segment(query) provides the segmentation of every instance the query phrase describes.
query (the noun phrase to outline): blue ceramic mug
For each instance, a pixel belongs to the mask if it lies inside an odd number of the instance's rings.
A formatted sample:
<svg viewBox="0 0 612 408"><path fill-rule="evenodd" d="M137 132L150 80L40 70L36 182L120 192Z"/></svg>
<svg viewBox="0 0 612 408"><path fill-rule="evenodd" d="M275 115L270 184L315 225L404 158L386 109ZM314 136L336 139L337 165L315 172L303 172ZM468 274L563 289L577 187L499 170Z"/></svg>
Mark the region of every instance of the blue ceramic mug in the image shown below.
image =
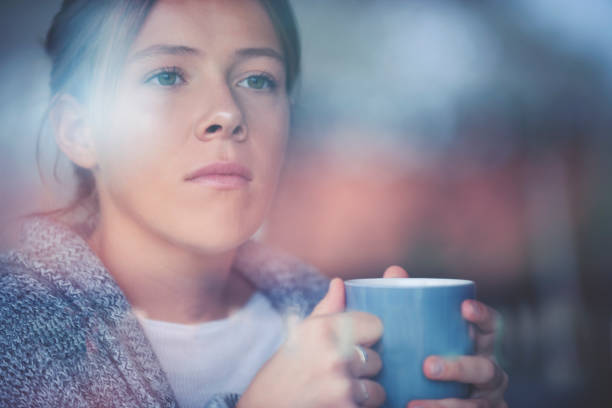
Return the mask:
<svg viewBox="0 0 612 408"><path fill-rule="evenodd" d="M436 354L446 357L473 354L474 345L469 333L469 324L461 316L461 304L463 300L475 298L475 286L473 281L449 279L386 278L349 280L345 282L347 309L363 311L376 315L382 320L384 331L381 340L373 347L381 356L383 366L381 371L375 379L384 387L387 397L384 407L396 408L405 407L408 402L419 399L466 398L469 392L468 385L455 382L435 381L428 379L424 376L422 366L426 357Z"/></svg>

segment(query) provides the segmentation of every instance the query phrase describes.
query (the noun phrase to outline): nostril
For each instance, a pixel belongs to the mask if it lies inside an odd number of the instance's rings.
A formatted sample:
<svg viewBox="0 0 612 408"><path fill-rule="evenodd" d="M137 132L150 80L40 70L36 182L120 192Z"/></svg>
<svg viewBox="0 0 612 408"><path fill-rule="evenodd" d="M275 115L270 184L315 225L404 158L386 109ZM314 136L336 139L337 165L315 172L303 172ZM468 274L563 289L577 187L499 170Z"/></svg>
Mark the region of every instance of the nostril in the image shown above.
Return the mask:
<svg viewBox="0 0 612 408"><path fill-rule="evenodd" d="M215 124L210 126L206 129L207 134L208 133L214 133L220 130L221 128L221 126L217 124Z"/></svg>

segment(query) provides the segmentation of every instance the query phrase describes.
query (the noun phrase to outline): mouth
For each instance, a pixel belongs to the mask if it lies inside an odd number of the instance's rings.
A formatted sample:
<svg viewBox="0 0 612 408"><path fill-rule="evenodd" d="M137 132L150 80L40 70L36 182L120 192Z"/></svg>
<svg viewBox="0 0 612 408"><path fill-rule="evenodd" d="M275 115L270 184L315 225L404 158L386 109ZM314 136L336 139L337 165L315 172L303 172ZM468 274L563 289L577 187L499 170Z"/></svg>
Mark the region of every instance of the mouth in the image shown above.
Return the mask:
<svg viewBox="0 0 612 408"><path fill-rule="evenodd" d="M245 187L252 181L253 177L252 172L247 168L237 163L231 162L217 162L198 169L190 173L184 177L185 181L199 184L218 189L235 189Z"/></svg>

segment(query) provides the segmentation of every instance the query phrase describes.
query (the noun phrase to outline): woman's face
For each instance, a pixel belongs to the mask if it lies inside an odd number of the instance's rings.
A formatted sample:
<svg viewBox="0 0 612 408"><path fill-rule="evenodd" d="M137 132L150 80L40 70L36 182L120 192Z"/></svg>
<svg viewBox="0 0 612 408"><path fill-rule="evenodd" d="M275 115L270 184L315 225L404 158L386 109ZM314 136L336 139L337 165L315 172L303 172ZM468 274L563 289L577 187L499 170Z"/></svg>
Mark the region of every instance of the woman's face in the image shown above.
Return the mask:
<svg viewBox="0 0 612 408"><path fill-rule="evenodd" d="M131 48L121 75L107 122L95 140L97 167L95 172L103 217L112 214L136 223L165 240L206 253L215 253L232 249L246 240L260 227L275 190L288 134L289 108L281 46L266 12L257 0L161 0L156 4ZM241 170L229 166L205 169L209 165L230 163L240 166Z"/></svg>

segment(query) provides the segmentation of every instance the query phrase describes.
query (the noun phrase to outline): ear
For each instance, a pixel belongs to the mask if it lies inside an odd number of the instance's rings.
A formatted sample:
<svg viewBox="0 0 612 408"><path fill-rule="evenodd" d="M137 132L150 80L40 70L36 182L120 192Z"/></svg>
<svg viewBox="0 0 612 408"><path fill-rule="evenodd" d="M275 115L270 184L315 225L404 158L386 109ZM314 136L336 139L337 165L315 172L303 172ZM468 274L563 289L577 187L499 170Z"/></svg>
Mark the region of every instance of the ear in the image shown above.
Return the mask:
<svg viewBox="0 0 612 408"><path fill-rule="evenodd" d="M67 94L59 95L51 108L50 117L54 131L56 142L60 148L72 162L81 167L91 169L95 167L97 163L93 139L93 133L90 124L88 123L86 111L82 104L72 96Z"/></svg>

